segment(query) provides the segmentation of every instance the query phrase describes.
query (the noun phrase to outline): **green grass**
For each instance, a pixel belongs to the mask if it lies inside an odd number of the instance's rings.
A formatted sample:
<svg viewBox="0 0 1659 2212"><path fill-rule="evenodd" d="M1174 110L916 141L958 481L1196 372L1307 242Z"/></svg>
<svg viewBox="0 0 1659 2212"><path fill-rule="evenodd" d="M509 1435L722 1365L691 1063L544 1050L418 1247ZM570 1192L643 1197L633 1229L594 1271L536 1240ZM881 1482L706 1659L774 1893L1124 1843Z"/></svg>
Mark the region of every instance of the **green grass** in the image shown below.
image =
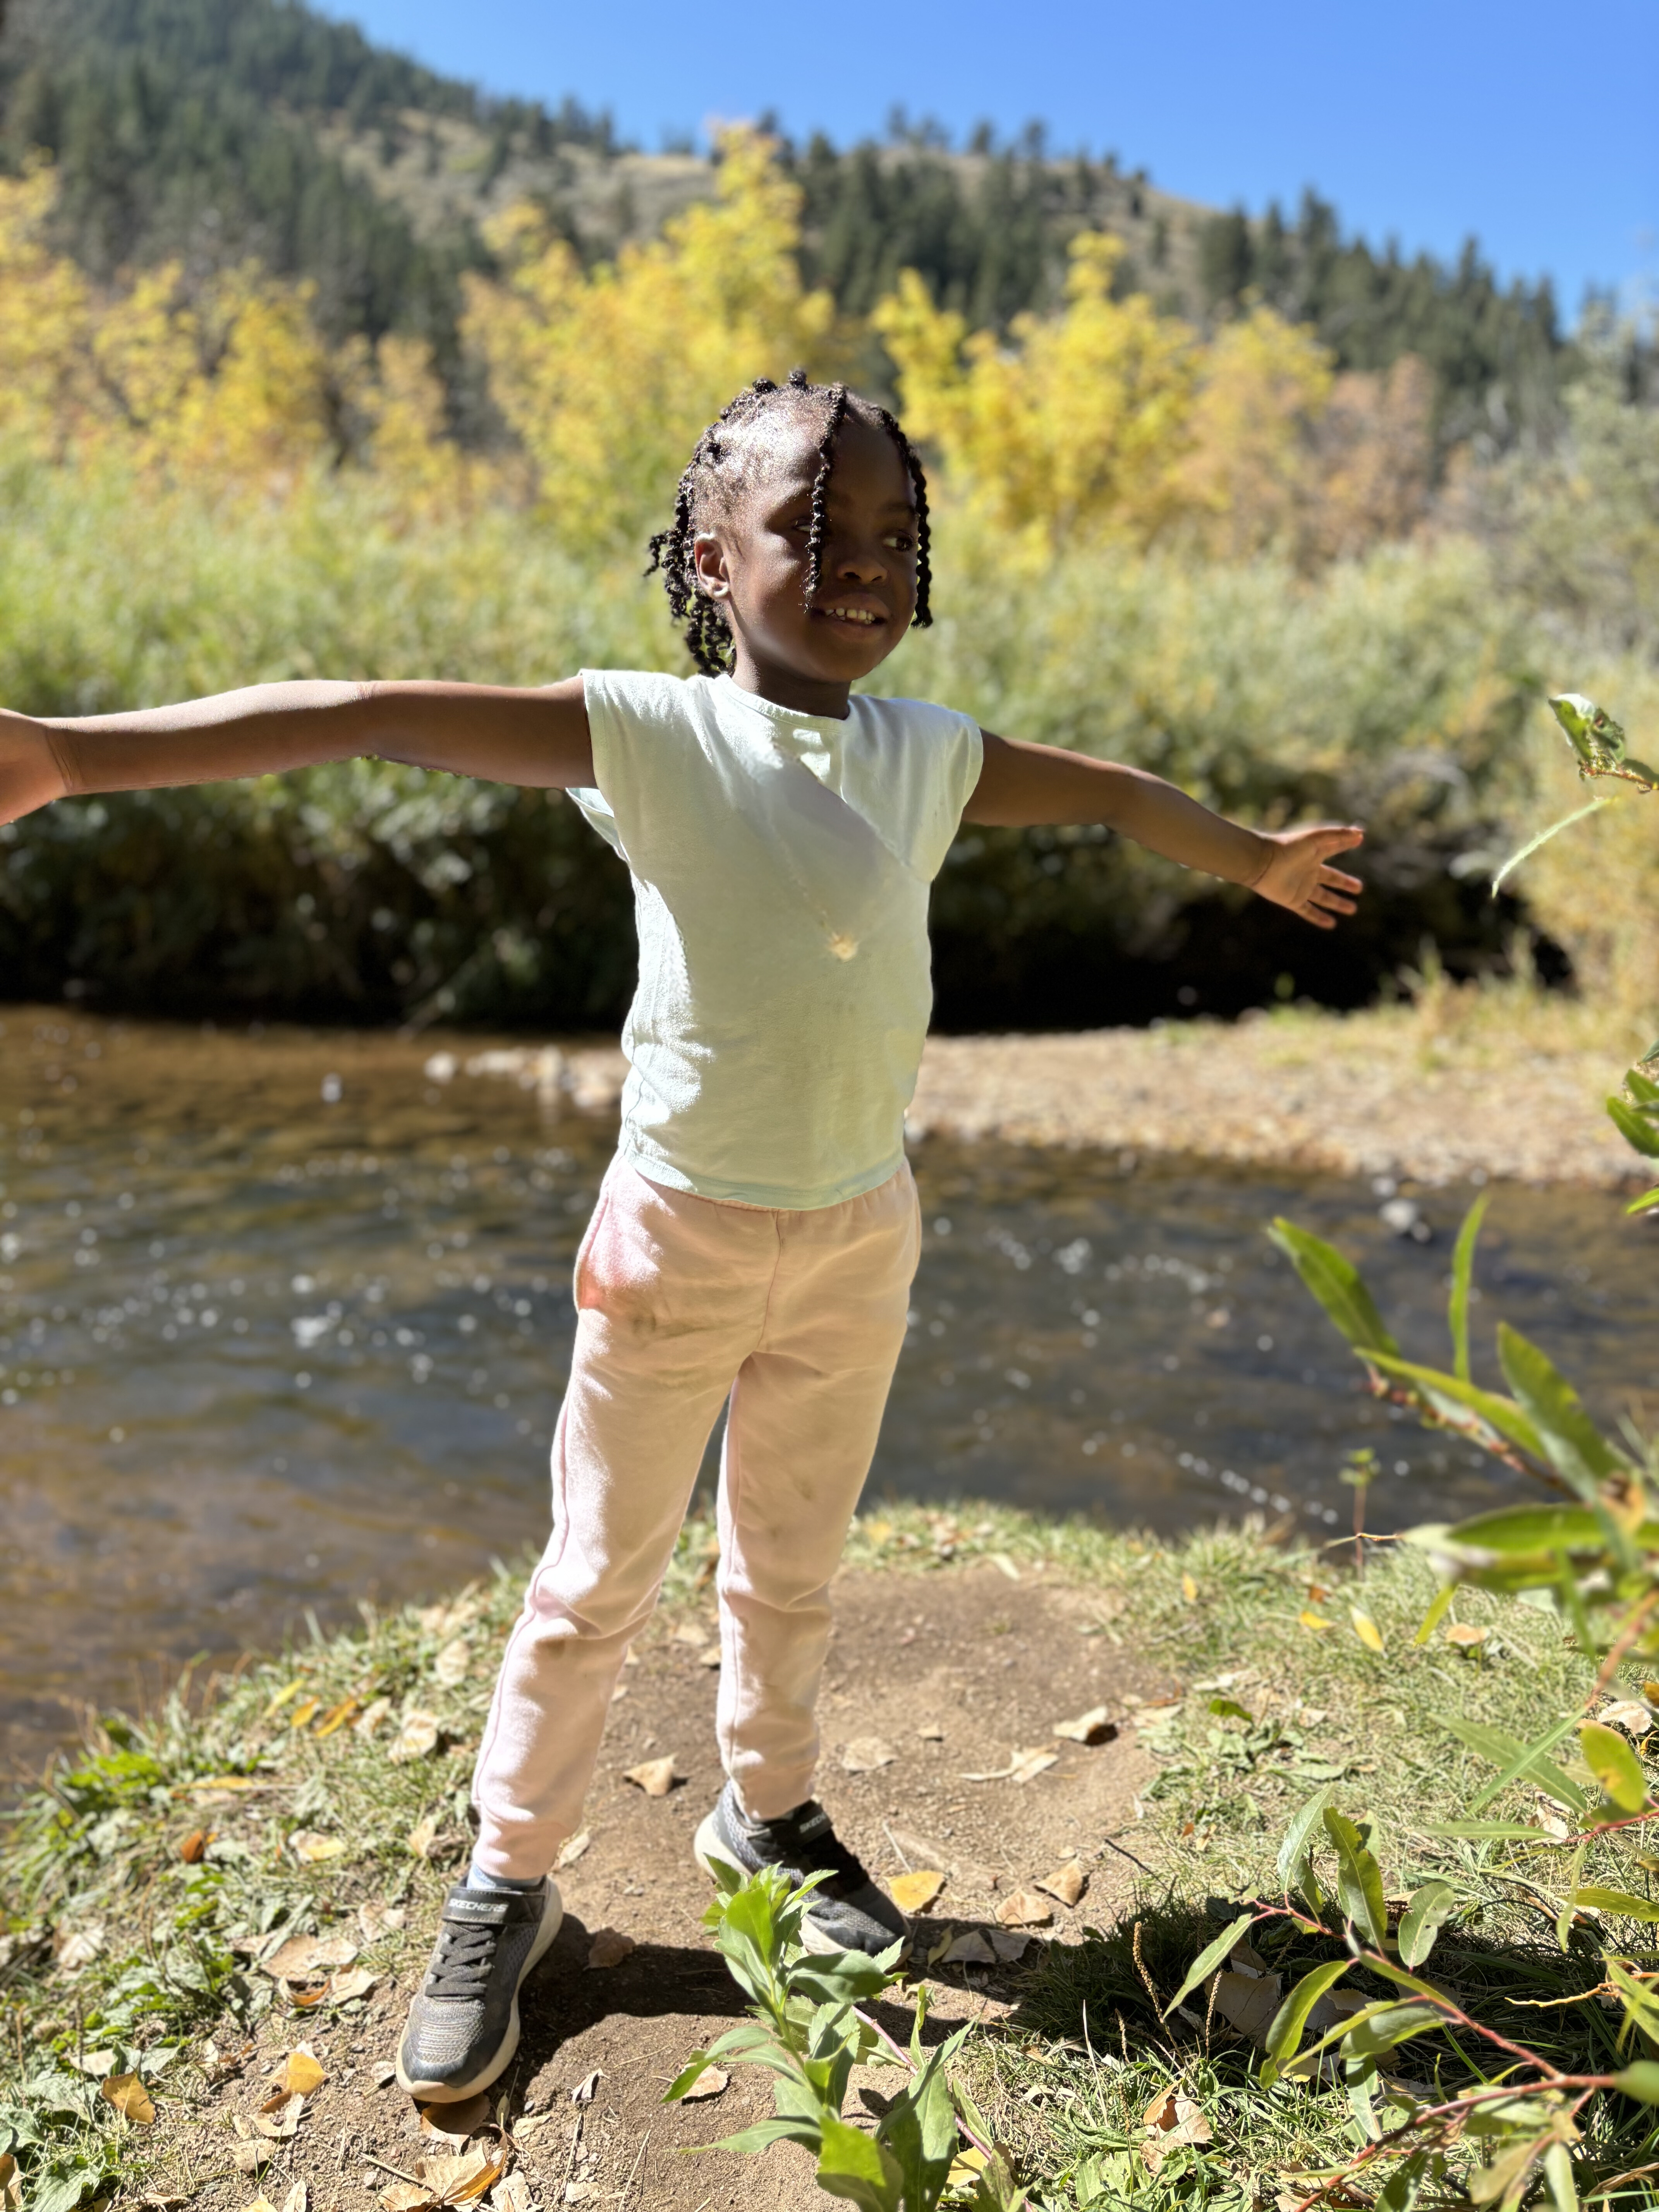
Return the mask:
<svg viewBox="0 0 1659 2212"><path fill-rule="evenodd" d="M1158 1766L1139 1820L1119 1839L1151 1869L1131 1921L1042 1954L1011 2017L971 2044L970 2081L1043 2207L1272 2204L1285 2174L1352 2153L1357 2124L1340 2091L1250 2085L1254 2052L1216 2016L1158 2026L1148 1983L1163 2002L1241 1899L1279 1894L1273 1859L1287 1815L1325 1780L1346 1813L1374 1821L1390 1898L1435 1871L1455 1869L1474 1900L1445 1931L1435 1965L1500 2027L1543 2037L1563 2058L1609 2063L1616 2017L1593 2003L1525 2012L1508 2000L1583 1992L1601 1978L1599 1948L1581 1929L1565 1954L1554 1943L1552 1869L1525 1863L1511 1846L1436 1838L1428 1829L1459 1814L1491 1773L1445 1730L1447 1717L1474 1718L1532 1737L1583 1697L1587 1674L1552 1614L1472 1595L1457 1615L1492 1632L1475 1655L1411 1641L1434 1588L1427 1565L1405 1550L1376 1556L1361 1591L1322 1555L1275 1546L1254 1530L1201 1532L1174 1545L975 1504L954 1515L884 1507L858 1522L848 1553L852 1566L933 1575L963 1559L1003 1553L1023 1571L1091 1592L1080 1627L1158 1662L1183 1686L1182 1703L1146 1713L1142 1735ZM84 2061L143 2075L159 2106L207 2098L213 2061L205 2039L238 2040L273 2000L248 1955L280 1932L320 1933L366 1902L404 1908L416 1924L466 1850L466 1789L500 1644L520 1599L516 1569L444 1606L366 1615L362 1626L179 1692L144 1719L111 1719L0 1827L0 2148L17 2156L38 2206L60 2212L106 2177L142 2189L146 2146L100 2098ZM1204 2107L1212 2140L1175 2153L1155 2179L1140 2160L1141 2113L1170 2085ZM711 1564L710 1524L688 1523L665 1593L671 1608L702 1596ZM1602 1843L1581 1879L1640 1890L1649 1879L1626 1847ZM1329 1952L1282 1923L1256 1940L1275 1966ZM437 1723L431 1749L395 1764L386 1747L411 1709ZM1455 2050L1411 2045L1401 2072L1462 2078ZM1645 2121L1626 2117L1605 2170L1651 2155ZM398 1961L412 1936L393 1928L361 1957L370 1971ZM295 1832L339 1842L337 1857L296 1857ZM1349 1619L1361 1601L1386 1647L1368 1650ZM1530 1819L1536 1801L1516 1790L1493 1810ZM76 1969L59 1955L77 1934L93 1954ZM415 1856L410 1836L433 1823L433 1857ZM211 1828L205 1857L185 1863L186 1838ZM1210 1711L1212 1697L1231 1698L1249 1718ZM372 1733L357 1723L385 1700ZM1304 1608L1334 1625L1302 1626Z"/></svg>

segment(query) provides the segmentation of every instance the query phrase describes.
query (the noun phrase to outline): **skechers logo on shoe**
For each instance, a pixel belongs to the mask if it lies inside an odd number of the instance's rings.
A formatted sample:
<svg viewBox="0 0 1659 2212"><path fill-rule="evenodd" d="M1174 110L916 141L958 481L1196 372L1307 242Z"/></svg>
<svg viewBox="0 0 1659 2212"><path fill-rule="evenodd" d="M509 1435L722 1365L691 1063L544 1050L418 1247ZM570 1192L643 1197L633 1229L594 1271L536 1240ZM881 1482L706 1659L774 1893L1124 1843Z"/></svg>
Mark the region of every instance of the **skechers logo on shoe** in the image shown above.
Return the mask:
<svg viewBox="0 0 1659 2212"><path fill-rule="evenodd" d="M447 1899L443 1917L447 1919L465 1919L493 1922L504 1922L510 1910L511 1899L506 1897L493 1898L480 1894L463 1893Z"/></svg>
<svg viewBox="0 0 1659 2212"><path fill-rule="evenodd" d="M802 1841L809 1840L830 1826L829 1815L822 1808L818 1808L815 1813L799 1823L797 1832Z"/></svg>

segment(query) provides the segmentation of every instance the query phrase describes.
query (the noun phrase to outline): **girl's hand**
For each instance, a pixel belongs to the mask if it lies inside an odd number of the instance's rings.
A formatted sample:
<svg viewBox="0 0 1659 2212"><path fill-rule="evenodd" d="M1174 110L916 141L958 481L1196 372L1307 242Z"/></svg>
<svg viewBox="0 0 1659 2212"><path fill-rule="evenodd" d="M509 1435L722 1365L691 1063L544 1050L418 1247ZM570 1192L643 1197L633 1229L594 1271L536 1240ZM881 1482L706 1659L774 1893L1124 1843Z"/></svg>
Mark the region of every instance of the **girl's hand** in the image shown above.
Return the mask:
<svg viewBox="0 0 1659 2212"><path fill-rule="evenodd" d="M1361 844L1364 832L1358 825L1322 824L1274 833L1257 832L1271 849L1265 870L1249 886L1265 898L1286 908L1318 927L1330 931L1335 927L1335 917L1352 915L1363 885L1359 879L1328 864L1333 855Z"/></svg>
<svg viewBox="0 0 1659 2212"><path fill-rule="evenodd" d="M29 717L0 708L0 824L9 823L67 793L67 786L45 728Z"/></svg>

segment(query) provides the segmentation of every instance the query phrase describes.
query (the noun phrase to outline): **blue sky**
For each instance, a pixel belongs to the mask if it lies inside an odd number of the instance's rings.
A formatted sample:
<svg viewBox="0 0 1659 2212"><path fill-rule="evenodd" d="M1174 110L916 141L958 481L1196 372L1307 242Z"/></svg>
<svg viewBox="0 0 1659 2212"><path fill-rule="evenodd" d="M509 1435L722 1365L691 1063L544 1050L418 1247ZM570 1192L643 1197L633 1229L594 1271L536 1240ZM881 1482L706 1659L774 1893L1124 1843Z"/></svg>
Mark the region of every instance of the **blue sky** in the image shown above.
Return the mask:
<svg viewBox="0 0 1659 2212"><path fill-rule="evenodd" d="M576 7L548 0L330 0L327 12L356 21L373 37L493 90L611 109L621 134L652 149L668 133L704 133L710 120L773 112L797 136L821 127L841 143L881 131L893 106L938 118L961 137L983 116L1008 136L1041 118L1058 149L1111 150L1170 191L1220 205L1294 204L1308 184L1336 204L1349 228L1449 257L1472 232L1504 276L1551 275L1571 317L1589 283L1650 297L1659 271L1659 9L1651 0L882 0L875 8L692 6L655 0Z"/></svg>

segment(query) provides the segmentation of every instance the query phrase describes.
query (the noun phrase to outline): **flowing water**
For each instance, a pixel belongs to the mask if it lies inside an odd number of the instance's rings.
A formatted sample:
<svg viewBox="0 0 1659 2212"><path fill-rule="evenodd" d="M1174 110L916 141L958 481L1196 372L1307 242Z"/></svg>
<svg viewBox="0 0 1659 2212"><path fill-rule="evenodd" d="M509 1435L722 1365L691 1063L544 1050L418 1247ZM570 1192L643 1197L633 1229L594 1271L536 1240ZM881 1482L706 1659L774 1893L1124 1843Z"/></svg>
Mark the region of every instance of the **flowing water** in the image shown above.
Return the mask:
<svg viewBox="0 0 1659 2212"><path fill-rule="evenodd" d="M221 1656L349 1616L356 1601L438 1593L545 1534L547 1454L574 1327L569 1267L614 1137L614 1114L549 1109L510 1082L424 1076L436 1042L382 1033L214 1032L9 1009L0 1047L0 1753L34 1766L79 1704L151 1697L192 1653ZM1371 1443L1385 1465L1368 1509L1376 1528L1473 1509L1502 1493L1486 1462L1402 1421L1360 1391L1353 1363L1261 1232L1282 1212L1335 1239L1364 1264L1408 1350L1441 1357L1447 1254L1468 1190L1417 1194L1431 1242L1391 1236L1370 1188L1318 1178L928 1139L915 1157L927 1230L910 1330L872 1481L872 1492L939 1501L976 1495L1167 1529L1251 1509L1329 1535L1351 1510L1337 1473L1349 1448ZM1653 1225L1626 1221L1612 1195L1505 1188L1495 1191L1479 1275L1478 1342L1500 1311L1558 1357L1601 1413L1659 1409L1659 1285Z"/></svg>

